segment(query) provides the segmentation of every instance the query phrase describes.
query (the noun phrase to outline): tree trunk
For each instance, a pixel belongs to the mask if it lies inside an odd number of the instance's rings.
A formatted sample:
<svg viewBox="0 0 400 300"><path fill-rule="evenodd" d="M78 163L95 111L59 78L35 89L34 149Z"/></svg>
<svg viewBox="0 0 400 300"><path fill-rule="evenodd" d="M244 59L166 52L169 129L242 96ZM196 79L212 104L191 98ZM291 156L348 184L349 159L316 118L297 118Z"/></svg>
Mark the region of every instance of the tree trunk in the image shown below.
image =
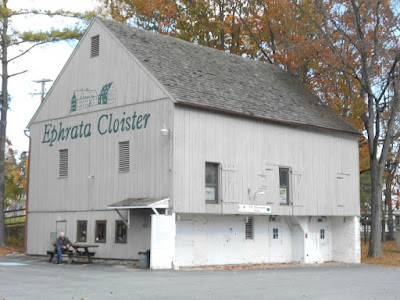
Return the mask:
<svg viewBox="0 0 400 300"><path fill-rule="evenodd" d="M383 168L379 166L378 162L375 157L371 157L371 215L371 229L369 242L369 246L368 257L382 257L381 229L381 223L382 201L382 188L383 184L382 182Z"/></svg>
<svg viewBox="0 0 400 300"><path fill-rule="evenodd" d="M2 55L1 59L2 65L2 79L1 102L1 108L0 131L0 246L6 246L6 240L5 233L6 235L4 213L5 191L5 152L6 130L7 122L8 100L8 59L7 55L8 45L7 37L8 23L8 17L6 12L3 18L3 26L1 34L1 39ZM3 2L3 8L7 10L7 1L5 0Z"/></svg>
<svg viewBox="0 0 400 300"><path fill-rule="evenodd" d="M386 227L386 190L385 192L385 201L383 201L383 206L381 222L381 231L382 229L381 236L381 240L383 244L386 240L386 231L385 233Z"/></svg>
<svg viewBox="0 0 400 300"><path fill-rule="evenodd" d="M393 212L393 208L392 204L391 199L390 200L388 203L388 229L389 233L388 236L388 240L391 241L395 240L394 229Z"/></svg>

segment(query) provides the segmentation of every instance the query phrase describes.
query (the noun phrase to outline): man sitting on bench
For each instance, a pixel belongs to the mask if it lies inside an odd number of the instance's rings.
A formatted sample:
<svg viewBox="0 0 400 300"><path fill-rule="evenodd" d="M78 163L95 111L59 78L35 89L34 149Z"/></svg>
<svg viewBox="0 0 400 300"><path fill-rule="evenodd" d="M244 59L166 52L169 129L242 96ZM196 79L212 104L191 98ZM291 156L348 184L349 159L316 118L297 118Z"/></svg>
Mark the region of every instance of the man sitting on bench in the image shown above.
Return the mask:
<svg viewBox="0 0 400 300"><path fill-rule="evenodd" d="M59 238L58 237L56 242L57 256L57 260L56 262L58 265L61 259L62 255L63 252L67 251L72 243L71 242L65 235L63 232L61 232Z"/></svg>

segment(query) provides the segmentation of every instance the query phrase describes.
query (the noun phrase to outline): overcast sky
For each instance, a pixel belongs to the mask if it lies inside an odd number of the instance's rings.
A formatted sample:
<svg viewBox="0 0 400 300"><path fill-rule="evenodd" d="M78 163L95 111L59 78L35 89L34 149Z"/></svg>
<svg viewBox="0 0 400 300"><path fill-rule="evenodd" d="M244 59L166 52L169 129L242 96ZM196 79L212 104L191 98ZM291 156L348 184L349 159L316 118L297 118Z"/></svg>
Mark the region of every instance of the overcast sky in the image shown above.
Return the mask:
<svg viewBox="0 0 400 300"><path fill-rule="evenodd" d="M9 83L9 93L11 97L10 110L8 114L7 137L11 140L14 149L20 153L23 151L28 151L29 145L29 141L23 132L26 126L40 104L40 95L32 95L41 91L41 85L32 81L45 78L55 80L57 76L68 59L77 43L75 42L60 42L37 47L28 54L10 63L9 70L10 74L26 70L26 73L10 78ZM56 0L9 0L9 8L16 9L24 8L30 9L56 10L61 9L73 11L82 11L92 10L98 5L96 0L70 0L66 1ZM74 25L76 20L69 20L57 18L42 17L18 17L12 19L12 26L20 31L29 30L47 30L53 27L58 28L64 25ZM9 53L9 59L19 52L17 49ZM51 87L51 83L47 83L46 90Z"/></svg>

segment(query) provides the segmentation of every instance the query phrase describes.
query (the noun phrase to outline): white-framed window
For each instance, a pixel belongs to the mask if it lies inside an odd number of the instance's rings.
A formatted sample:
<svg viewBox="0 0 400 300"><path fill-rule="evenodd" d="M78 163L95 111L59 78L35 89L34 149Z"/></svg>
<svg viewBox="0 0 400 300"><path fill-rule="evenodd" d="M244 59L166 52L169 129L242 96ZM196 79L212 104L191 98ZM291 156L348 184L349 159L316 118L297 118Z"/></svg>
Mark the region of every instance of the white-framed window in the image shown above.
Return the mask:
<svg viewBox="0 0 400 300"><path fill-rule="evenodd" d="M219 202L219 191L220 165L221 164L217 163L206 162L205 167L205 199L206 203L213 204L218 204Z"/></svg>
<svg viewBox="0 0 400 300"><path fill-rule="evenodd" d="M286 167L280 167L279 170L279 188L280 186L279 194L280 204L283 205L287 205L291 202L289 202L290 188L290 169Z"/></svg>
<svg viewBox="0 0 400 300"><path fill-rule="evenodd" d="M59 170L58 177L61 178L68 178L68 149L62 149L60 150L59 151Z"/></svg>
<svg viewBox="0 0 400 300"><path fill-rule="evenodd" d="M325 239L325 229L320 229L320 239Z"/></svg>
<svg viewBox="0 0 400 300"><path fill-rule="evenodd" d="M252 217L246 217L245 226L245 239L250 239L250 240L254 239L254 218Z"/></svg>

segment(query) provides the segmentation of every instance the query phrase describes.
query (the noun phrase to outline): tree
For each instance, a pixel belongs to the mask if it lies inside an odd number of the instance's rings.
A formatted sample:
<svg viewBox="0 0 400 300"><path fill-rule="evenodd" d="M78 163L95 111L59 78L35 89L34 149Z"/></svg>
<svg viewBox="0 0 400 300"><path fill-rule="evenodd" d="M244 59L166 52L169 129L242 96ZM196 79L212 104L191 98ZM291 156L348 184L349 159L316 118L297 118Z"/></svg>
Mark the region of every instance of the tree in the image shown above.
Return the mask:
<svg viewBox="0 0 400 300"><path fill-rule="evenodd" d="M321 2L313 8L312 21L325 44L317 50L322 61L329 68L342 73L356 80L359 84L359 89L355 91L354 96L364 101L364 111L361 117L363 121L365 130L368 140L371 174L371 231L368 255L374 257L382 256L381 239L381 222L383 174L391 144L394 137L394 128L399 111L400 93L399 87L400 83L398 63L400 59L400 43L396 32L400 23L395 11L391 6L392 2L376 0L363 1L351 0L347 2L339 1ZM311 1L305 5L312 5Z"/></svg>
<svg viewBox="0 0 400 300"><path fill-rule="evenodd" d="M34 31L20 32L12 27L12 18L19 15L42 15L50 17L55 16L61 16L77 18L88 20L95 14L93 13L80 14L62 11L51 12L49 11L30 11L23 9L17 11L7 8L8 0L2 0L0 3L0 51L1 67L2 71L1 76L1 95L0 99L1 105L0 134L0 246L4 246L6 243L5 237L4 206L6 182L5 171L6 129L7 123L7 115L9 104L8 79L25 72L25 70L14 74L9 74L8 69L9 63L21 57L37 46L46 43L72 39L79 39L82 35L82 26L78 23L75 28L65 28L61 30L53 29L45 32L41 31L33 32ZM9 50L12 48L17 48L21 51L13 57L9 58Z"/></svg>
<svg viewBox="0 0 400 300"><path fill-rule="evenodd" d="M25 173L21 166L23 167L24 165L21 160L18 164L16 158L17 154L12 148L12 143L8 140L6 140L5 170L5 207L15 206L24 202L26 193L27 185L27 178Z"/></svg>

